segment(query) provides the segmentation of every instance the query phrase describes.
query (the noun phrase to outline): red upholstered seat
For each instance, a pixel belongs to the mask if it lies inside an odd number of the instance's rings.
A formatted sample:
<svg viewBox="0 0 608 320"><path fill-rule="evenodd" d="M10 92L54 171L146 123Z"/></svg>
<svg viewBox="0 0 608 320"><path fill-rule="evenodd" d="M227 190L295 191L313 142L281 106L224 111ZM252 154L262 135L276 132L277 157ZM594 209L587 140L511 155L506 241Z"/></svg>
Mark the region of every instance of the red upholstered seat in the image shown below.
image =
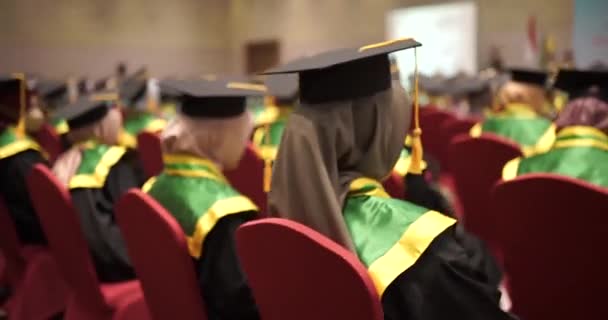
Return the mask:
<svg viewBox="0 0 608 320"><path fill-rule="evenodd" d="M162 171L164 166L163 161L161 143L158 133L146 132L145 131L138 134L137 139L137 147L140 159L145 173L147 177L152 177L158 175Z"/></svg>
<svg viewBox="0 0 608 320"><path fill-rule="evenodd" d="M315 231L298 223L282 219L270 218L247 223L237 230L237 250L243 267L246 273L262 318L266 320L327 320L341 319L358 320L379 320L383 318L380 300L365 268L353 254Z"/></svg>
<svg viewBox="0 0 608 320"><path fill-rule="evenodd" d="M446 165L446 143L443 139L444 136L442 131L442 127L445 122L456 117L452 113L435 109L422 109L426 111L420 113L420 126L422 130L422 140L424 151L438 160L442 167Z"/></svg>
<svg viewBox="0 0 608 320"><path fill-rule="evenodd" d="M608 309L604 306L608 281L606 274L606 268L608 261L608 251L602 246L606 241L606 227L608 223L608 190L572 178L548 174L530 174L505 182L500 183L493 189L492 211L499 226L499 241L503 251L505 267L509 277L510 292L513 303L513 311L524 319L550 320L555 319L608 319Z"/></svg>
<svg viewBox="0 0 608 320"><path fill-rule="evenodd" d="M443 147L446 153L445 155L446 157L444 165L445 166L441 168L443 172L451 170L450 167L450 160L447 154L447 151L452 140L456 136L462 134L467 134L470 130L479 120L472 118L460 119L456 118L452 118L443 122L441 130Z"/></svg>
<svg viewBox="0 0 608 320"><path fill-rule="evenodd" d="M84 235L81 231L77 213L71 202L71 198L67 190L63 187L46 167L42 165L36 165L27 180L29 189L34 206L38 214L50 248L59 268L69 287L70 293L65 315L65 320L96 319L112 319L115 313L128 306L128 299L141 293L138 281L134 280L130 283L116 284L101 284L97 278ZM141 319L146 319L146 315L141 314Z"/></svg>
<svg viewBox="0 0 608 320"><path fill-rule="evenodd" d="M230 182L239 192L248 197L259 207L261 216L266 215L267 201L267 196L263 189L264 165L264 161L257 153L254 146L250 144L248 144L237 168L233 170L228 170L224 172Z"/></svg>
<svg viewBox="0 0 608 320"><path fill-rule="evenodd" d="M13 222L2 199L0 197L0 248L5 258L5 273L3 277L13 290L13 294L4 307L9 311L10 319L20 319L27 320L46 319L64 310L67 298L67 287L57 268L54 260L47 249L39 246L21 246L14 228Z"/></svg>
<svg viewBox="0 0 608 320"><path fill-rule="evenodd" d="M35 135L36 142L44 149L48 156L49 163L53 163L61 153L63 149L59 136L51 125L45 123Z"/></svg>
<svg viewBox="0 0 608 320"><path fill-rule="evenodd" d="M151 313L155 319L203 320L207 318L200 291L192 259L188 252L186 240L182 229L172 216L160 205L147 195L138 190L131 190L119 202L117 208L117 217L128 247L133 264L141 282L145 297Z"/></svg>
<svg viewBox="0 0 608 320"><path fill-rule="evenodd" d="M405 193L404 178L394 172L383 182L383 187L390 196L394 198L403 199Z"/></svg>
<svg viewBox="0 0 608 320"><path fill-rule="evenodd" d="M495 231L492 227L493 222L489 213L489 197L491 188L501 177L503 165L509 160L522 155L517 145L497 136L485 134L478 138L473 138L466 134L456 136L450 144L448 151L448 155L458 196L464 210L464 222L467 229L493 245Z"/></svg>

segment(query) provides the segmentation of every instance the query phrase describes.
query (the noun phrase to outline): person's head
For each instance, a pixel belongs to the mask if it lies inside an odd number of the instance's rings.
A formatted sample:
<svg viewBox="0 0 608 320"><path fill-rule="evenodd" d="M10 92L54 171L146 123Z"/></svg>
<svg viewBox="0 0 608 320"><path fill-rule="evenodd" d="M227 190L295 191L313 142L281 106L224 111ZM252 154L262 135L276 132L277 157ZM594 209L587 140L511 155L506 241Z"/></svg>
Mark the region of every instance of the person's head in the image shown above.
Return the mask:
<svg viewBox="0 0 608 320"><path fill-rule="evenodd" d="M168 125L162 133L162 147L164 153L187 154L209 159L225 169L232 169L236 168L243 154L253 126L251 115L245 109L247 96L254 95L260 95L264 93L263 86L235 82L217 81L193 80L189 81L168 81L161 83L161 87L170 88L176 92L181 104L180 112Z"/></svg>
<svg viewBox="0 0 608 320"><path fill-rule="evenodd" d="M517 69L510 69L511 81L504 84L499 88L496 96L498 105L504 107L510 104L521 104L526 105L536 112L541 112L544 110L546 99L546 93L545 84L549 75L545 72Z"/></svg>
<svg viewBox="0 0 608 320"><path fill-rule="evenodd" d="M583 96L570 101L558 116L555 122L558 130L570 126L587 126L594 127L608 135L608 103L593 96Z"/></svg>
<svg viewBox="0 0 608 320"><path fill-rule="evenodd" d="M342 206L348 192L350 184L355 178L366 177L380 181L388 176L398 159L410 124L411 106L404 90L397 82L391 81L390 64L387 53L420 45L412 40L400 40L359 48L338 50L311 57L270 71L280 73L299 72L300 103L289 117L274 166L269 201L272 215L292 219L309 226L348 248L353 247L342 217Z"/></svg>

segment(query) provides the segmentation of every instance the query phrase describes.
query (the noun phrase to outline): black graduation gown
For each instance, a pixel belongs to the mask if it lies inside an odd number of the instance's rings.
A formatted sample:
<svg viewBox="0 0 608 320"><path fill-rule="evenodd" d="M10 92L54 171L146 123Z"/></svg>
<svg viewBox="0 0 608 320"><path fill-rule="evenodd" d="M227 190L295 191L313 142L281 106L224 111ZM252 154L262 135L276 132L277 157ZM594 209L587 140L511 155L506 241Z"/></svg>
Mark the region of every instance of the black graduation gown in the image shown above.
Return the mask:
<svg viewBox="0 0 608 320"><path fill-rule="evenodd" d="M99 279L103 282L115 282L133 279L135 275L128 257L126 247L114 216L113 207L117 200L127 191L132 188L139 188L145 181L145 177L136 153L132 151L128 151L110 170L104 185L102 189L80 188L71 190L72 201L80 216L80 220L84 234L88 243Z"/></svg>
<svg viewBox="0 0 608 320"><path fill-rule="evenodd" d="M245 274L241 269L236 250L235 232L238 227L254 217L254 212L245 212L224 217L214 227L205 239L202 258L195 261L200 286L207 309L209 320L253 320L260 319L254 299L248 286Z"/></svg>
<svg viewBox="0 0 608 320"><path fill-rule="evenodd" d="M467 234L461 226L457 225L449 228L436 238L413 266L399 276L386 290L382 298L385 320L405 319L410 320L437 320L452 319L475 320L490 320L517 319L513 316L499 309L500 291L497 289L502 277L499 267L482 242Z"/></svg>
<svg viewBox="0 0 608 320"><path fill-rule="evenodd" d="M423 175L420 175L408 173L405 177L405 191L407 196L407 200L410 202L423 207L440 212L452 217L454 216L453 210L449 203L441 193L430 185L425 179Z"/></svg>
<svg viewBox="0 0 608 320"><path fill-rule="evenodd" d="M28 150L0 160L0 192L5 202L10 215L15 224L16 231L22 244L46 244L46 240L37 215L32 205L27 187L26 178L35 164L46 163L40 152L33 150Z"/></svg>

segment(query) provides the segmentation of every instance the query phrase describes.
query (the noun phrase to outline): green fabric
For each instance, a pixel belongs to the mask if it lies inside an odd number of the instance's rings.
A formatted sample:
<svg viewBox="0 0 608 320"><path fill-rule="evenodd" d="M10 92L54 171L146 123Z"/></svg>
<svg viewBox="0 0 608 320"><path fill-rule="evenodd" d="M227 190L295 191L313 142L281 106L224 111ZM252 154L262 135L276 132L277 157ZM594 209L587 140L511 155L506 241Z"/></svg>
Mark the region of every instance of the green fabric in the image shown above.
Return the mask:
<svg viewBox="0 0 608 320"><path fill-rule="evenodd" d="M359 190L352 190L347 197L344 209L344 218L355 246L359 259L368 267L385 254L395 245L412 223L429 210L398 199L387 198L356 194L381 188L370 183Z"/></svg>
<svg viewBox="0 0 608 320"><path fill-rule="evenodd" d="M101 144L93 143L92 145L83 149L82 154L82 159L79 167L77 171L76 170L76 175L84 174L86 175L95 173L95 170L100 161L107 151L109 151L112 146Z"/></svg>
<svg viewBox="0 0 608 320"><path fill-rule="evenodd" d="M15 133L15 131L14 127L6 127L0 135L0 147L4 147L10 144L19 140L19 139Z"/></svg>
<svg viewBox="0 0 608 320"><path fill-rule="evenodd" d="M172 175L162 172L156 179L148 193L172 214L181 226L185 234L192 236L195 230L196 224L200 217L204 215L215 202L224 199L240 196L240 194L227 183L208 178L196 177L188 177ZM204 170L211 173L213 171L203 165L182 163L176 164L166 165L166 169L197 170Z"/></svg>
<svg viewBox="0 0 608 320"><path fill-rule="evenodd" d="M489 117L482 123L482 132L487 133L492 133L512 140L521 146L532 147L536 145L539 140L551 126L552 122L542 117L530 118L526 118L515 116L499 116L497 117Z"/></svg>
<svg viewBox="0 0 608 320"><path fill-rule="evenodd" d="M258 104L256 104L248 106L248 111L252 114L253 122L256 125L260 123L260 119L261 119L265 112L265 105L262 103Z"/></svg>
<svg viewBox="0 0 608 320"><path fill-rule="evenodd" d="M155 115L148 113L138 112L129 116L128 116L123 125L126 132L134 136L145 130L149 124L157 119Z"/></svg>
<svg viewBox="0 0 608 320"><path fill-rule="evenodd" d="M67 121L65 119L61 118L56 118L51 121L51 125L55 128L65 125L67 126Z"/></svg>
<svg viewBox="0 0 608 320"><path fill-rule="evenodd" d="M572 146L568 147L553 148L545 153L522 159L519 164L517 174L519 175L536 172L551 173L559 174L579 179L601 186L608 187L608 150L604 150L600 148L591 146ZM595 136L585 135L558 136L556 142L578 139L590 140L604 143L608 146L608 139L603 139Z"/></svg>
<svg viewBox="0 0 608 320"><path fill-rule="evenodd" d="M260 146L271 146L276 147L280 144L281 138L285 128L287 120L286 118L281 118L269 125L269 139L267 139L265 130L264 128L260 129L263 130L262 138Z"/></svg>

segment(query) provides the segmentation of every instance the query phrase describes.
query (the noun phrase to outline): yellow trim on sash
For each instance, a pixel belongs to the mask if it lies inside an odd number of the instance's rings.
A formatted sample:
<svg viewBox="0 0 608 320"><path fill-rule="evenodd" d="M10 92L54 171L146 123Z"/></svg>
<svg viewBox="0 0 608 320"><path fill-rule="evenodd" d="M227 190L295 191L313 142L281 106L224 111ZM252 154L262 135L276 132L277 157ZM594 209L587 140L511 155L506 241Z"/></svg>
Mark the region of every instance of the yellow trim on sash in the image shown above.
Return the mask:
<svg viewBox="0 0 608 320"><path fill-rule="evenodd" d="M195 258L200 258L205 238L221 218L231 214L249 211L258 211L257 206L249 199L243 196L237 196L229 198L222 199L215 202L197 221L193 235L187 237L188 248L191 256Z"/></svg>
<svg viewBox="0 0 608 320"><path fill-rule="evenodd" d="M534 146L521 146L522 152L525 156L530 156L538 153L542 153L547 151L551 149L551 148L555 142L556 136L556 127L553 123L549 127L537 142Z"/></svg>
<svg viewBox="0 0 608 320"><path fill-rule="evenodd" d="M163 162L166 164L191 164L203 166L207 167L212 173L222 177L222 174L215 163L209 160L189 155L183 154L163 154Z"/></svg>
<svg viewBox="0 0 608 320"><path fill-rule="evenodd" d="M476 138L480 137L482 134L482 123L477 123L470 129L469 134L471 137Z"/></svg>
<svg viewBox="0 0 608 320"><path fill-rule="evenodd" d="M381 257L372 263L368 270L371 277L380 296L381 296L389 285L402 273L414 265L419 258L437 236L443 232L449 227L456 223L456 220L435 211L428 211L421 216L408 227L401 237L398 242Z"/></svg>
<svg viewBox="0 0 608 320"><path fill-rule="evenodd" d="M595 140L589 139L573 139L569 140L557 141L553 147L555 149L573 147L589 147L596 148L608 151L608 142L603 142Z"/></svg>
<svg viewBox="0 0 608 320"><path fill-rule="evenodd" d="M278 152L278 148L274 146L269 146L263 145L256 148L258 150L256 150L258 154L262 159L267 160L275 160Z"/></svg>
<svg viewBox="0 0 608 320"><path fill-rule="evenodd" d="M99 188L103 187L110 170L122 157L126 153L127 149L121 146L113 146L106 151L99 161L93 174L80 174L76 175L70 180L69 187L70 189L79 188Z"/></svg>
<svg viewBox="0 0 608 320"><path fill-rule="evenodd" d="M506 163L503 168L502 173L502 179L505 181L511 180L517 177L518 168L521 161L520 157L511 160Z"/></svg>
<svg viewBox="0 0 608 320"><path fill-rule="evenodd" d="M586 126L569 126L561 129L557 135L557 137L569 136L574 135L586 135L595 137L603 140L608 141L608 135L607 135L598 129L594 127Z"/></svg>
<svg viewBox="0 0 608 320"><path fill-rule="evenodd" d="M164 130L167 124L167 120L160 118L156 118L147 124L144 129L145 132L150 132L155 133Z"/></svg>
<svg viewBox="0 0 608 320"><path fill-rule="evenodd" d="M69 127L66 121L61 121L59 124L54 127L57 134L60 135L67 133L69 131Z"/></svg>
<svg viewBox="0 0 608 320"><path fill-rule="evenodd" d="M157 177L152 177L148 179L141 188L141 189L144 193L148 193L153 186L156 181Z"/></svg>
<svg viewBox="0 0 608 320"><path fill-rule="evenodd" d="M222 182L227 183L226 177L216 175L205 170L200 170L178 169L164 169L162 173L173 176L189 177L202 178L207 178Z"/></svg>
<svg viewBox="0 0 608 320"><path fill-rule="evenodd" d="M278 106L266 106L261 114L257 116L255 120L255 124L259 126L260 125L269 124L275 122L279 117L281 113Z"/></svg>
<svg viewBox="0 0 608 320"><path fill-rule="evenodd" d="M32 150L41 151L40 146L35 142L29 139L19 139L8 144L4 146L0 147L0 159L7 158L27 150Z"/></svg>
<svg viewBox="0 0 608 320"><path fill-rule="evenodd" d="M373 179L365 177L361 177L354 180L350 183L349 190L349 196L375 196L383 198L392 198L386 192L383 187L381 183ZM362 191L362 189L369 185L373 185L375 188L371 190L367 191Z"/></svg>
<svg viewBox="0 0 608 320"><path fill-rule="evenodd" d="M137 142L136 137L130 134L130 133L123 129L122 128L119 134L118 143L118 144L125 147L130 148L134 148L137 146Z"/></svg>

